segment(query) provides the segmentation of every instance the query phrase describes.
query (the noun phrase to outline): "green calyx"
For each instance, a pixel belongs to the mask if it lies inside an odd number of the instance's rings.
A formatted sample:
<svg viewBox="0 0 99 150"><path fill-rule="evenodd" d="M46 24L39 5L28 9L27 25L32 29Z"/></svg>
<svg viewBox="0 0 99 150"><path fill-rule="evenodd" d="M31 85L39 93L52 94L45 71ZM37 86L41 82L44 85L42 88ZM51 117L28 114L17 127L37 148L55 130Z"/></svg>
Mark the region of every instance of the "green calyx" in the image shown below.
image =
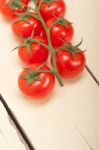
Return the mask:
<svg viewBox="0 0 99 150"><path fill-rule="evenodd" d="M35 3L39 0L30 0Z"/></svg>
<svg viewBox="0 0 99 150"><path fill-rule="evenodd" d="M57 24L62 24L60 25L66 26L67 24L71 24L69 21L63 18L59 18L58 20L57 18Z"/></svg>
<svg viewBox="0 0 99 150"><path fill-rule="evenodd" d="M23 20L24 21L28 23L29 25L30 23L29 18L34 18L39 20L39 16L38 18L37 14L34 14L29 11L33 8L29 7L28 7L26 11L27 12L21 13L16 13L16 15L20 18L17 20L15 20L15 23ZM34 10L33 9L33 11L34 11Z"/></svg>
<svg viewBox="0 0 99 150"><path fill-rule="evenodd" d="M41 0L40 4L41 3L45 2L49 4L52 2L59 2L59 0ZM33 1L35 3L37 3L38 0L30 0Z"/></svg>
<svg viewBox="0 0 99 150"><path fill-rule="evenodd" d="M26 47L30 55L32 55L31 48L31 44L35 42L34 41L32 38L28 38L26 39L22 39L23 41L23 43L13 49L12 51L17 50L15 49Z"/></svg>
<svg viewBox="0 0 99 150"><path fill-rule="evenodd" d="M63 25L65 27L67 27L65 26L72 23L67 20L61 17L59 18L56 17L54 13L53 16L55 18L55 22L48 28L51 30L53 26L54 27L56 25Z"/></svg>
<svg viewBox="0 0 99 150"><path fill-rule="evenodd" d="M45 0L42 2L45 2L49 4L55 0Z"/></svg>
<svg viewBox="0 0 99 150"><path fill-rule="evenodd" d="M35 71L34 71L30 69L26 69L27 71L27 73L24 77L23 75L23 79L27 80L27 81L30 86L33 82L33 81L37 80L40 81L40 77L36 74L39 72Z"/></svg>
<svg viewBox="0 0 99 150"><path fill-rule="evenodd" d="M17 50L15 49L26 47L30 55L32 55L31 48L31 44L33 44L35 42L33 38L34 34L34 30L33 30L30 37L26 38L23 37L19 37L23 40L23 43L13 49L12 51Z"/></svg>
<svg viewBox="0 0 99 150"><path fill-rule="evenodd" d="M28 80L27 81L30 86L33 82L33 81L37 80L40 81L41 80L39 76L37 75L40 73L53 73L53 71L49 70L42 69L42 68L44 65L45 64L40 64L42 65L38 66L36 70L34 71L30 69L26 68L24 69L27 70L27 74L24 76L23 77L24 80Z"/></svg>
<svg viewBox="0 0 99 150"><path fill-rule="evenodd" d="M29 23L28 20L31 16L32 18L32 15L30 14L18 14L19 19L22 20L23 20Z"/></svg>
<svg viewBox="0 0 99 150"><path fill-rule="evenodd" d="M33 82L33 81L37 80L40 81L40 76L39 78L38 73L46 71L47 70L42 70L41 72L41 68L45 65L43 64L41 65L38 67L36 67L38 68L34 71L30 69L26 68L24 69L27 70L27 74L24 76L23 77L24 80L28 80L27 81L30 86Z"/></svg>
<svg viewBox="0 0 99 150"><path fill-rule="evenodd" d="M71 43L67 44L66 49L71 53L74 55L74 54L78 54L84 52L79 50L79 47L82 43L82 39L77 45L73 46Z"/></svg>
<svg viewBox="0 0 99 150"><path fill-rule="evenodd" d="M37 43L42 46L43 46L48 49L48 45L44 43L43 39L36 39L32 38L34 37L34 30L33 30L30 37L26 38L18 36L23 40L23 43L13 49L12 51L17 50L15 49L26 47L30 55L32 55L31 46L31 44L36 43Z"/></svg>
<svg viewBox="0 0 99 150"><path fill-rule="evenodd" d="M28 51L30 55L32 55L31 48L31 44L35 43L39 43L38 44L43 46L46 48L47 48L49 47L45 44L44 44L42 40L38 39L33 39L33 34L32 36L24 40L24 44L22 45L26 46Z"/></svg>
<svg viewBox="0 0 99 150"><path fill-rule="evenodd" d="M61 50L65 50L63 51L68 50L72 55L82 53L86 51L80 51L79 48L80 44L81 45L83 41L81 40L78 44L74 46L70 43L68 43L62 46L58 49L57 48L56 52Z"/></svg>
<svg viewBox="0 0 99 150"><path fill-rule="evenodd" d="M70 53L75 54L79 53L79 51L77 47L71 45L67 45L69 46L66 46L66 48Z"/></svg>
<svg viewBox="0 0 99 150"><path fill-rule="evenodd" d="M11 6L12 9L20 8L20 10L23 6L21 1L19 0L12 0L6 4L10 6Z"/></svg>
<svg viewBox="0 0 99 150"><path fill-rule="evenodd" d="M14 22L17 22L23 20L27 22L27 23L31 23L27 20L31 17L33 17L33 16L30 12L30 11L29 7L25 13L19 13L16 15L20 18L16 21Z"/></svg>
<svg viewBox="0 0 99 150"><path fill-rule="evenodd" d="M33 43L34 43L34 42L33 38L30 37L24 40L24 45L27 45L25 46L30 45Z"/></svg>
<svg viewBox="0 0 99 150"><path fill-rule="evenodd" d="M29 54L32 55L31 46L32 43L34 42L32 38L29 38L24 41L24 45L27 49Z"/></svg>
<svg viewBox="0 0 99 150"><path fill-rule="evenodd" d="M33 38L29 37L30 38L24 39L23 45L22 43L19 47L21 46L22 47L26 47L28 51L29 54L32 55L31 46L31 44L35 43L34 42Z"/></svg>
<svg viewBox="0 0 99 150"><path fill-rule="evenodd" d="M50 4L53 2L59 2L59 0L42 0L42 1L47 3Z"/></svg>

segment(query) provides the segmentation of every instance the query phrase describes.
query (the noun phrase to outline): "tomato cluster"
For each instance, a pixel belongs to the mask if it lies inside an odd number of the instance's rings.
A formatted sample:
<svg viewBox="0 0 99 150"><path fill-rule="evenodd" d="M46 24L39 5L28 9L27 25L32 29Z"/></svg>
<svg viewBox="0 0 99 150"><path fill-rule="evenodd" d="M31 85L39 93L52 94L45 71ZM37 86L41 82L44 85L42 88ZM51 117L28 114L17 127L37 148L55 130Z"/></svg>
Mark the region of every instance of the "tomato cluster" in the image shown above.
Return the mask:
<svg viewBox="0 0 99 150"><path fill-rule="evenodd" d="M71 42L73 38L74 32L73 26L72 26L71 22L64 18L64 14L66 13L67 9L64 0L4 0L0 0L0 10L3 15L9 20L13 20L12 25L12 31L19 39L18 53L20 59L27 65L18 78L18 82L20 90L27 95L39 99L44 98L49 95L52 91L55 85L55 77L61 86L63 86L63 82L62 79L69 79L77 77L84 69L86 61L84 53L79 47L82 42L75 46L72 45ZM35 4L35 8L30 7L29 2L31 1ZM47 65L50 64L50 67ZM50 59L50 63L48 62Z"/></svg>

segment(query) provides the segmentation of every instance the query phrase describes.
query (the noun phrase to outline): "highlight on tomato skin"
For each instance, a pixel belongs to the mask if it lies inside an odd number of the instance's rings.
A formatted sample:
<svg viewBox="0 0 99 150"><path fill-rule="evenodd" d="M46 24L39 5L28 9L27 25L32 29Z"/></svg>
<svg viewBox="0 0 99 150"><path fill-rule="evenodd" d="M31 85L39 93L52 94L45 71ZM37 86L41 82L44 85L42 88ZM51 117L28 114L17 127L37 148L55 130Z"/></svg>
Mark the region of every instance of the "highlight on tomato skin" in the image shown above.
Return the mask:
<svg viewBox="0 0 99 150"><path fill-rule="evenodd" d="M33 64L27 67L28 68L23 70L19 76L18 82L19 88L21 91L23 93L28 96L33 97L31 98L40 100L48 97L52 92L55 86L55 78L53 74L51 73L46 73L42 72L37 74L38 78L39 76L39 80L37 79L36 81L36 78L33 82L32 81L30 85L29 82L30 81L33 79L30 75L29 77L28 70L27 69L31 69L29 70L35 71L40 64ZM50 68L45 65L40 69L42 70L46 70L50 71ZM27 77L25 80L24 77Z"/></svg>
<svg viewBox="0 0 99 150"><path fill-rule="evenodd" d="M45 0L47 1L45 1L41 4L40 11L41 14L44 20L46 21L54 17L53 16L57 17L55 18L63 17L66 12L66 5L64 1L63 0L53 1ZM39 6L40 1L41 0L39 0L38 4Z"/></svg>
<svg viewBox="0 0 99 150"><path fill-rule="evenodd" d="M80 73L84 70L86 62L86 58L83 52L80 52L80 49L79 52L81 53L73 54L71 53L67 50L62 50L58 52L57 51L56 58L56 62L59 73L61 77L62 78L67 79L71 78L69 79L77 77Z"/></svg>
<svg viewBox="0 0 99 150"><path fill-rule="evenodd" d="M28 18L28 22L24 20L19 20L20 18L18 17L14 21L12 25L12 30L14 34L18 36L21 36L21 37L27 38L31 36L33 30L34 31L34 36L39 35L41 34L42 31L43 31L43 28L41 22L35 18L32 17ZM19 21L17 21L18 19Z"/></svg>
<svg viewBox="0 0 99 150"><path fill-rule="evenodd" d="M4 17L5 17L10 20L16 19L15 18L17 15L17 13L23 13L27 10L27 6L26 5L28 4L29 0L20 0L23 4L22 3L22 8L19 8L17 7L13 9L10 5L7 4L13 0L0 0L0 11Z"/></svg>
<svg viewBox="0 0 99 150"><path fill-rule="evenodd" d="M18 53L19 57L24 63L29 65L35 63L43 63L47 60L49 53L48 49L36 42L34 42L30 44L30 52L27 48L27 46L22 47L18 49ZM41 40L42 42L47 44L47 42L43 37L39 36L35 36L34 35L33 40Z"/></svg>
<svg viewBox="0 0 99 150"><path fill-rule="evenodd" d="M50 33L51 39L51 40L53 47L57 48L64 45L64 43L68 43L72 41L71 40L73 39L74 34L74 30L72 24L67 20L63 19L64 23L58 23L54 25L53 25L56 20L55 18L51 18L51 19L46 22L46 23L48 27L52 26Z"/></svg>

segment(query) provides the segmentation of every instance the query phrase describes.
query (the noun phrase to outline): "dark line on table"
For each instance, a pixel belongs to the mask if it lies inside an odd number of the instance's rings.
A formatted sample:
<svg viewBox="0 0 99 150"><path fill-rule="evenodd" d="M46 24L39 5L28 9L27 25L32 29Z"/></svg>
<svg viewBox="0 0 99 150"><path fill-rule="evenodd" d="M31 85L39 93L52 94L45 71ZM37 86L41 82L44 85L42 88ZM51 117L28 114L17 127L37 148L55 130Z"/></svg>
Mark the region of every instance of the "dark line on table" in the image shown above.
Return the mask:
<svg viewBox="0 0 99 150"><path fill-rule="evenodd" d="M16 118L10 107L8 105L0 93L0 100L2 103L7 112L14 123L19 132L26 143L29 149L32 150L36 150L30 141L28 137L22 128L20 124Z"/></svg>
<svg viewBox="0 0 99 150"><path fill-rule="evenodd" d="M88 146L90 150L94 150L85 137L77 125L74 123L74 125L77 130L81 136Z"/></svg>
<svg viewBox="0 0 99 150"><path fill-rule="evenodd" d="M98 86L99 86L99 81L95 76L94 74L88 66L87 65L85 66L88 72L91 76Z"/></svg>

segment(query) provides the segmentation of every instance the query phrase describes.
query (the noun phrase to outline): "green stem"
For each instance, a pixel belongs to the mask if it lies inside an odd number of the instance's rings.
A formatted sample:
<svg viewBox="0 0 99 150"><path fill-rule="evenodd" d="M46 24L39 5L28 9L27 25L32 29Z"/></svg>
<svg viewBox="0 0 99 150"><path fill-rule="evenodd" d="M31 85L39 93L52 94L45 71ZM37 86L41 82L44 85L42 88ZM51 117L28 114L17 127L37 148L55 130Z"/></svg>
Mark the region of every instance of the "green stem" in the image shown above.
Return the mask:
<svg viewBox="0 0 99 150"><path fill-rule="evenodd" d="M40 9L41 5L44 1L45 0L40 0L38 7L38 11Z"/></svg>
<svg viewBox="0 0 99 150"><path fill-rule="evenodd" d="M48 49L49 48L47 44L44 44L42 41L36 40L33 41L43 46Z"/></svg>
<svg viewBox="0 0 99 150"><path fill-rule="evenodd" d="M53 73L53 71L47 70L39 70L38 74L39 73Z"/></svg>
<svg viewBox="0 0 99 150"><path fill-rule="evenodd" d="M63 87L63 83L59 74L56 64L56 58L55 60L56 54L55 49L53 47L51 41L50 33L50 29L47 27L45 22L40 13L38 8L36 6L36 13L37 13L44 28L46 32L48 40L48 50L49 50L52 57L52 62L53 72L55 75L61 87L62 85Z"/></svg>

